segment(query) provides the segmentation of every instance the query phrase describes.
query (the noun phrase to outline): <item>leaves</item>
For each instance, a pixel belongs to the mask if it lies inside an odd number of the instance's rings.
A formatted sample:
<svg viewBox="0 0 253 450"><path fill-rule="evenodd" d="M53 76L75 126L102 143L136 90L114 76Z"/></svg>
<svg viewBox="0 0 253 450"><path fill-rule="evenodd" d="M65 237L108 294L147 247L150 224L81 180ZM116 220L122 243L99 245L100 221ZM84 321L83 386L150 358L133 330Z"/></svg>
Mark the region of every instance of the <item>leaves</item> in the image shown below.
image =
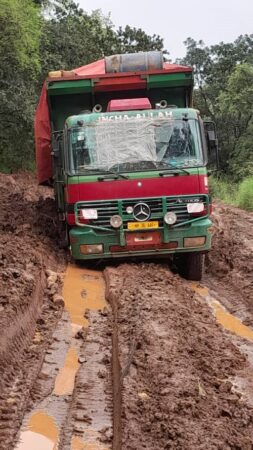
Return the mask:
<svg viewBox="0 0 253 450"><path fill-rule="evenodd" d="M31 0L0 0L0 74L0 163L2 167L15 169L27 165L27 161L32 161L33 157L33 117L36 98L35 84L40 70L40 58L39 49L41 30L41 22L40 11Z"/></svg>
<svg viewBox="0 0 253 450"><path fill-rule="evenodd" d="M40 24L40 17L37 9L30 0L0 0L0 27L1 31L0 38L0 50L1 72L1 78L7 79L11 75L9 71L21 70L25 70L31 75L35 76L40 69L39 56Z"/></svg>
<svg viewBox="0 0 253 450"><path fill-rule="evenodd" d="M232 43L222 43L208 47L201 41L197 42L189 37L185 43L187 52L185 58L180 62L193 66L196 83L194 95L194 106L201 111L202 116L212 118L217 124L220 149L220 155L221 169L227 174L238 180L245 176L252 174L252 154L250 143L253 138L252 116L253 102L252 88L253 84L252 74L253 52L253 35L240 36Z"/></svg>
<svg viewBox="0 0 253 450"><path fill-rule="evenodd" d="M164 49L163 40L159 35L147 35L144 30L127 25L116 30L109 16L104 16L99 9L88 15L75 0L0 0L0 158L0 166L15 170L19 167L24 167L32 161L34 149L33 138L33 122L34 112L42 84L49 71L62 69L69 70L112 54L143 51L161 50L167 58L168 52ZM194 106L201 111L202 116L211 118L217 122L221 154L221 166L223 171L237 179L252 174L253 158L251 148L253 137L253 95L252 91L253 35L241 35L233 42L207 46L203 42L188 38L185 42L187 55L179 62L194 67L196 88L194 94Z"/></svg>

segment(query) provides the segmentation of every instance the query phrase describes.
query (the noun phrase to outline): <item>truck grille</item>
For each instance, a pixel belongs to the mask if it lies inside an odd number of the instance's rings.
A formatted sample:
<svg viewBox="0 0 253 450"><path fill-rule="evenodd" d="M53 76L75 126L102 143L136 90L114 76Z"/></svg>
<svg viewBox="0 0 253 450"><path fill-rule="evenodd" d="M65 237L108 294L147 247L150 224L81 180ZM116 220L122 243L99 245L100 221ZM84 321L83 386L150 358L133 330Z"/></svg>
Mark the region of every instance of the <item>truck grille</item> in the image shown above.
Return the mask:
<svg viewBox="0 0 253 450"><path fill-rule="evenodd" d="M206 211L207 211L207 196L201 196L198 195L194 196L184 196L166 197L164 203L164 208L162 198L148 198L104 201L102 202L80 202L77 206L77 214L81 208L97 209L98 214L98 218L90 220L89 224L108 228L111 228L110 223L110 218L114 215L120 215L123 219L124 228L127 228L127 223L136 221L132 214L128 214L125 209L128 207L134 207L137 203L142 202L149 206L151 213L149 220L156 220L159 222L159 226L163 226L163 217L166 212L172 211L176 213L177 219L176 225L186 222L194 217L187 212L187 203L194 202L204 202Z"/></svg>

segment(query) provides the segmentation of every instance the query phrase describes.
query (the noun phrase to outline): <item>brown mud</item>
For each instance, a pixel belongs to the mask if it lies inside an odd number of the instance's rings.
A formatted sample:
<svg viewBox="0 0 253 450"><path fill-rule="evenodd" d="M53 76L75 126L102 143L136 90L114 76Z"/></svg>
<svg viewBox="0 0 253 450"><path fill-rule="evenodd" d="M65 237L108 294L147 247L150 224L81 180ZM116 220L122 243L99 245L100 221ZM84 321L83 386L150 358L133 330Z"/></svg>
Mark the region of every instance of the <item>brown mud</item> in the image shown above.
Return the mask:
<svg viewBox="0 0 253 450"><path fill-rule="evenodd" d="M121 369L120 378L122 393L121 433L123 450L145 449L251 449L253 445L253 408L234 387L232 380L237 377L246 378L251 369L245 356L224 332L210 312L209 306L198 298L193 289L163 266L145 264L136 266L127 264L116 269L107 269L107 276L111 284L109 298L117 298L117 321L120 365Z"/></svg>
<svg viewBox="0 0 253 450"><path fill-rule="evenodd" d="M34 177L29 174L11 175L0 174L0 397L0 450L109 450L216 449L251 450L253 444L253 215L221 204L216 205L213 216L214 224L213 248L206 258L206 269L202 284L187 282L171 271L166 263L129 263L105 268L105 282L101 270L90 270L67 263L68 256L58 246L59 236L52 189L37 186Z"/></svg>
<svg viewBox="0 0 253 450"><path fill-rule="evenodd" d="M214 233L212 249L208 254L206 258L206 273L203 281L210 289L214 289L218 294L224 304L230 312L235 313L248 325L253 326L253 213L250 213L218 203L215 206L212 218L214 223Z"/></svg>
<svg viewBox="0 0 253 450"><path fill-rule="evenodd" d="M30 174L26 173L21 175L11 176L0 174L0 312L0 413L0 448L11 449L15 438L15 433L21 423L23 415L31 400L32 387L36 379L47 348L51 340L52 331L61 313L62 305L55 301L55 296L61 288L61 274L64 270L65 264L65 256L57 247L57 229L51 189L37 187L34 178Z"/></svg>

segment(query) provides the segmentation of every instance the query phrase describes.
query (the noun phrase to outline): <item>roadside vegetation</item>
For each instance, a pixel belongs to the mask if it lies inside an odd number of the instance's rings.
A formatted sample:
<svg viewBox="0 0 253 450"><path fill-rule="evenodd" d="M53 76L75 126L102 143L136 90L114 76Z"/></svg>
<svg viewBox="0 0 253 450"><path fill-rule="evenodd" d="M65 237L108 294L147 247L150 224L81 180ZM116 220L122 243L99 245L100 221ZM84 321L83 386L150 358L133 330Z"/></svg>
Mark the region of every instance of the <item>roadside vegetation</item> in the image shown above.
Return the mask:
<svg viewBox="0 0 253 450"><path fill-rule="evenodd" d="M210 177L209 181L211 193L213 197L221 200L228 204L244 209L248 211L253 211L253 177L248 177L237 183L225 180L221 178L217 177Z"/></svg>
<svg viewBox="0 0 253 450"><path fill-rule="evenodd" d="M168 60L170 55L164 47L163 39L158 35L149 36L144 30L134 28L129 25L116 29L110 18L98 10L89 14L79 7L75 0L0 0L0 171L11 172L25 169L34 170L33 120L43 81L50 70L70 70L115 53L162 50ZM202 117L212 119L217 125L220 154L220 171L213 185L213 194L243 208L252 209L253 148L253 34L240 36L233 42L207 46L202 42L189 38L185 41L186 57L175 62L192 66L195 74L194 106L200 110Z"/></svg>

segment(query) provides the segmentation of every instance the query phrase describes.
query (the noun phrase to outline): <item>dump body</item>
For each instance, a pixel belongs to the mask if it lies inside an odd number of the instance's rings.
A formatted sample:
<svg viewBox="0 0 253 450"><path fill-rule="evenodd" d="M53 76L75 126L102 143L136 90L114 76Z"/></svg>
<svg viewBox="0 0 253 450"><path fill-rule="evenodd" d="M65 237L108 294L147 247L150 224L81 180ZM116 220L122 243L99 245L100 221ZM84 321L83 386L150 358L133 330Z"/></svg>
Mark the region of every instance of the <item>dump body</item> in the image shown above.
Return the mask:
<svg viewBox="0 0 253 450"><path fill-rule="evenodd" d="M210 202L206 172L207 156L206 139L203 124L198 112L191 108L193 83L192 70L187 67L167 64L146 70L105 73L105 64L100 61L89 66L78 69L73 73L55 73L46 81L36 115L37 167L39 181L43 182L53 176L58 210L68 230L70 249L75 260L158 254L202 254L210 249L211 239ZM112 61L107 60L106 64L111 71ZM127 60L123 58L120 62L122 68ZM42 126L41 117L45 120Z"/></svg>
<svg viewBox="0 0 253 450"><path fill-rule="evenodd" d="M116 99L148 97L155 108L155 102L165 99L168 104L182 107L191 106L193 82L192 69L188 67L165 63L163 69L137 72L116 73L105 73L105 60L101 60L76 69L70 72L63 71L53 72L54 76L47 79L44 84L35 116L36 169L39 183L46 183L53 175L51 151L52 151L52 133L63 130L65 121L71 115L79 114L84 110L92 111L96 104L101 104L105 112L110 100Z"/></svg>

